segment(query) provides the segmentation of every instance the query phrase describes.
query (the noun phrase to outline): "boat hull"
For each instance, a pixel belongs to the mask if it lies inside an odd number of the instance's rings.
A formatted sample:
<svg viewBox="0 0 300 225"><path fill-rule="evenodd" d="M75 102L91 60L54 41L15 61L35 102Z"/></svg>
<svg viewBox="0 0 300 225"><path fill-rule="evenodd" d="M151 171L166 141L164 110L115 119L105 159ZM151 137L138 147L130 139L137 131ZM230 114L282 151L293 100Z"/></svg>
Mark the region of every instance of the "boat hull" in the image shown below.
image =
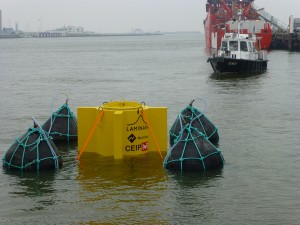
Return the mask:
<svg viewBox="0 0 300 225"><path fill-rule="evenodd" d="M210 62L211 65L215 73L233 73L252 72L262 72L266 70L267 70L267 64L268 60L252 60L238 59L219 57L211 57L206 61Z"/></svg>

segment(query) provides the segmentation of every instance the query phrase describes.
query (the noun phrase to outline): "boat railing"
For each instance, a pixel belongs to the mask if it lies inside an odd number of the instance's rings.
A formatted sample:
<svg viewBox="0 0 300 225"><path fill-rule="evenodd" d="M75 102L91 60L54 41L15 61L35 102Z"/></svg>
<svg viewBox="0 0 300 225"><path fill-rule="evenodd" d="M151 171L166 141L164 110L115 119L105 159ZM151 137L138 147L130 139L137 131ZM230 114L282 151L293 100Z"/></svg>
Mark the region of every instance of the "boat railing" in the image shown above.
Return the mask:
<svg viewBox="0 0 300 225"><path fill-rule="evenodd" d="M258 53L258 58L259 60L263 60L264 56L263 58L263 53L261 52Z"/></svg>
<svg viewBox="0 0 300 225"><path fill-rule="evenodd" d="M267 60L267 55L265 51L259 51L257 52L253 52L253 55L255 55L255 58L259 60Z"/></svg>
<svg viewBox="0 0 300 225"><path fill-rule="evenodd" d="M267 12L266 12L264 8L261 8L256 5L253 6L253 7L257 12L260 16L261 18L267 21L272 25L278 29L281 30L286 30L288 29L288 25L276 18Z"/></svg>

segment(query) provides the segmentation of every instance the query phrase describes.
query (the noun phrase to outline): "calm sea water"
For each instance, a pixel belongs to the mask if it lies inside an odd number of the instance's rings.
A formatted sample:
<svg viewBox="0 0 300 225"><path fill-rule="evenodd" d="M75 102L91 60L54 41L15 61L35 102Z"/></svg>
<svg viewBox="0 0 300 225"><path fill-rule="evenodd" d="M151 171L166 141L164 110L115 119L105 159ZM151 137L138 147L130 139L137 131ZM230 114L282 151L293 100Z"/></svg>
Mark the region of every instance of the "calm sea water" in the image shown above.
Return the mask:
<svg viewBox="0 0 300 225"><path fill-rule="evenodd" d="M70 99L69 105L75 114L78 106L100 106L104 101L119 100L135 100L151 106L168 106L168 124L170 128L179 112L193 99L201 97L207 101L206 115L219 128L220 148L226 161L223 169L217 172L201 174L175 174L164 170L158 154L118 161L103 157L85 155L79 163L75 158L78 152L76 144L58 146L64 159L63 168L57 172L25 173L10 173L2 170L0 174L0 214L1 224L264 224L299 224L300 215L300 54L283 51L269 51L269 68L265 73L244 78L237 77L219 78L212 75L212 69L206 61L209 54L205 49L203 35L197 34L170 34L157 36L30 39L0 39L0 120L1 124L0 137L0 153L1 159L14 140L32 126L31 117L35 117L41 124L50 116L53 97L59 93L67 93ZM65 97L61 96L56 99L54 106L55 111L64 102ZM195 103L194 106L202 109L203 105Z"/></svg>

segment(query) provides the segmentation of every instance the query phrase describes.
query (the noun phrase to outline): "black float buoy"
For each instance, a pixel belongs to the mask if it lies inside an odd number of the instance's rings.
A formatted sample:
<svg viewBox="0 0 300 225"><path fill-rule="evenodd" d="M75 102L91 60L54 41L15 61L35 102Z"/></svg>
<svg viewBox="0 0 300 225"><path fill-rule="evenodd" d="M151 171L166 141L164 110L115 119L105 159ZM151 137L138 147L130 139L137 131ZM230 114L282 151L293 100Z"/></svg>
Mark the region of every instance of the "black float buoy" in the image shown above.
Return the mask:
<svg viewBox="0 0 300 225"><path fill-rule="evenodd" d="M172 146L164 160L164 165L165 169L184 171L203 172L209 170L214 170L222 168L224 164L224 159L222 153L216 146L219 141L219 137L216 126L200 111L192 106L194 100L192 100L190 104L180 113L170 130L170 145Z"/></svg>
<svg viewBox="0 0 300 225"><path fill-rule="evenodd" d="M62 167L62 161L61 156L59 156L58 150L53 142L46 132L39 126L36 120L33 117L34 126L28 129L28 131L20 137L16 139L12 146L8 150L2 160L3 162L3 168L11 170L34 171L44 170L57 169Z"/></svg>
<svg viewBox="0 0 300 225"><path fill-rule="evenodd" d="M193 102L197 99L193 99L190 103L178 116L171 128L169 132L170 136L169 141L170 141L170 145L173 146L176 141L179 137L180 132L186 124L191 124L191 126L197 128L203 135L207 137L210 142L216 146L217 146L219 141L218 128L206 117L204 113L198 110L197 108L193 107ZM206 102L205 101L199 98L197 98L203 101L204 104Z"/></svg>
<svg viewBox="0 0 300 225"><path fill-rule="evenodd" d="M52 114L48 120L42 125L43 130L47 132L49 136L51 136L54 142L69 141L76 141L78 137L77 130L77 119L74 115L74 114L71 110L68 105L68 99L70 98L67 98L65 104L62 105L56 112L52 113Z"/></svg>
<svg viewBox="0 0 300 225"><path fill-rule="evenodd" d="M209 170L214 170L219 169L223 167L224 161L221 151L216 147L200 132L195 128L186 125L180 133L180 137L174 145L169 151L164 161L164 166L166 169L184 171L203 172Z"/></svg>

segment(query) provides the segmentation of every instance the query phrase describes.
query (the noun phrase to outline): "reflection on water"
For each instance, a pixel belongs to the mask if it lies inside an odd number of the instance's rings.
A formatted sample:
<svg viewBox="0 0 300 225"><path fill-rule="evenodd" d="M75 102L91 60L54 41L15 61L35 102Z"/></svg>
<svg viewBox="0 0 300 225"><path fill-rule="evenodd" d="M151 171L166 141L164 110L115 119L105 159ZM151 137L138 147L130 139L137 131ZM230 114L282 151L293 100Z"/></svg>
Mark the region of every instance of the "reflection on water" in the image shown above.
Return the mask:
<svg viewBox="0 0 300 225"><path fill-rule="evenodd" d="M45 193L50 194L54 192L53 186L53 182L55 178L56 172L54 171L43 171L31 173L29 172L12 171L5 171L4 173L13 177L14 177L15 181L15 187L16 185L20 188L16 189L13 186L9 193L15 196L24 197L36 197L44 195Z"/></svg>
<svg viewBox="0 0 300 225"><path fill-rule="evenodd" d="M124 158L123 160L115 160L111 157L102 157L98 155L89 153L83 154L78 166L78 175L76 178L82 188L80 195L82 202L92 207L92 211L100 213L98 221L110 223L124 223L125 220L127 224L138 222L148 224L169 224L178 221L183 224L186 222L186 216L190 217L188 221L197 222L197 219L193 219L193 216L201 214L208 214L212 209L206 204L210 201L211 196L206 196L203 190L214 186L217 179L222 179L222 170L212 171L205 173L189 173L183 174L172 171L165 170L161 159L158 154L153 152L142 156ZM97 222L85 219L81 223L86 223ZM187 213L187 208L191 209Z"/></svg>
<svg viewBox="0 0 300 225"><path fill-rule="evenodd" d="M258 78L267 74L267 72L265 71L261 72L254 72L236 73L211 73L210 78L210 79L217 80L238 79L243 78L241 79L250 78L254 78L254 79Z"/></svg>
<svg viewBox="0 0 300 225"><path fill-rule="evenodd" d="M268 69L264 74L252 74L241 77L237 74L221 77L212 75L212 68L206 61L210 55L205 50L205 43L202 34L180 35L175 34L143 37L87 38L63 38L8 40L0 41L0 78L2 86L0 90L0 119L2 128L0 132L0 154L3 156L14 138L19 136L32 124L31 117L33 116L42 121L49 113L49 101L55 93L66 92L72 99L72 106L75 112L78 106L99 105L104 101L122 98L139 101L145 101L158 106L166 105L168 109L169 127L173 122L177 115L188 102L196 97L202 97L208 104L206 114L219 129L220 147L226 161L224 168L211 174L175 174L164 169L162 161L157 154L125 159L120 161L84 153L80 161L76 160L78 150L77 144L57 145L63 158L63 168L56 172L24 174L20 173L12 174L5 171L1 175L0 190L1 208L0 212L1 224L208 224L299 224L299 173L300 89L299 62L300 54L283 51L270 51Z"/></svg>
<svg viewBox="0 0 300 225"><path fill-rule="evenodd" d="M164 213L161 213L157 206L161 201L163 195L168 191L165 186L166 174L163 165L162 160L157 153L150 153L145 155L133 157L127 157L122 160L116 160L111 157L103 157L96 154L86 153L82 155L78 168L78 174L77 179L82 187L80 194L82 201L89 204L92 203L97 207L92 209L105 214L100 218L103 221L119 223L123 221L142 221L148 224L160 224L165 220Z"/></svg>
<svg viewBox="0 0 300 225"><path fill-rule="evenodd" d="M222 178L223 170L223 169L224 168L213 171L206 171L205 173L191 172L185 172L184 174L180 173L177 173L173 171L168 171L167 173L171 179L175 180L182 188L190 188L205 187L209 187L211 180L213 183L215 179L217 179Z"/></svg>
<svg viewBox="0 0 300 225"><path fill-rule="evenodd" d="M46 209L48 207L55 204L53 197L47 197L54 195L56 191L54 185L54 181L57 174L56 171L43 171L31 173L23 173L19 171L5 171L4 174L11 176L11 179L15 179L11 186L9 191L8 189L8 195L14 198L23 199L22 203L14 206L15 207L20 207L21 211L26 212L34 212ZM34 203L28 204L28 200L35 199ZM9 203L8 206L13 203Z"/></svg>
<svg viewBox="0 0 300 225"><path fill-rule="evenodd" d="M58 170L42 171L26 171L16 170L12 171L8 170L3 170L3 175L8 176L10 180L10 186L7 191L8 195L7 198L20 199L21 203L17 205L14 205L14 201L7 203L7 206L11 205L14 207L19 208L20 211L29 213L30 212L34 212L44 210L58 203L56 197L61 194L58 187L61 183L61 177L64 173L66 171L70 170L76 166L75 155L77 154L76 147L77 144L75 142L71 142L67 144L63 143L56 143L60 154L63 158L63 165L62 169ZM67 178L70 178L72 174L68 172ZM66 190L66 186L61 189Z"/></svg>
<svg viewBox="0 0 300 225"><path fill-rule="evenodd" d="M86 192L101 192L108 189L117 190L123 189L127 191L131 189L140 188L144 190L150 189L158 183L165 181L166 175L162 165L162 160L155 154L148 154L140 156L124 158L123 160L116 160L111 157L103 157L95 154L85 153L79 163L79 167L77 179Z"/></svg>
<svg viewBox="0 0 300 225"><path fill-rule="evenodd" d="M205 224L210 221L208 219L216 216L215 209L215 205L211 202L217 202L218 197L211 192L212 191L208 192L208 190L214 189L219 180L223 180L223 169L214 171L210 171L203 173L185 173L183 175L179 173L168 172L169 182L172 181L174 186L170 189L168 200L172 206L170 213L172 214L173 220L180 224L186 224L186 220L191 224Z"/></svg>

